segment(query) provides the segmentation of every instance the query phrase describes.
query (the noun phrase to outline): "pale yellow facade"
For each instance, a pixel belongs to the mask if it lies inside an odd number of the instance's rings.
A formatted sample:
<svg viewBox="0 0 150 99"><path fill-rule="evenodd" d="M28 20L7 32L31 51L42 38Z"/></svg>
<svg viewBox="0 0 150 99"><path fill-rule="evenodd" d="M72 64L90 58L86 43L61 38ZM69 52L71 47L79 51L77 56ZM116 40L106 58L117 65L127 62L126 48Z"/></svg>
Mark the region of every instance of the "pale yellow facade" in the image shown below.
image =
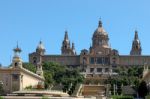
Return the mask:
<svg viewBox="0 0 150 99"><path fill-rule="evenodd" d="M24 68L23 69L22 62L22 61L18 54L18 51L20 54L21 49L18 48L18 45L16 49L14 49L15 54L12 61L12 66L11 66L7 68L5 68L1 67L0 70L0 81L3 87L4 91L6 94L11 93L15 91L20 91L26 89L26 87L33 86L31 87L36 88L39 83L43 83L44 85L44 80L43 76L41 76L28 70Z"/></svg>
<svg viewBox="0 0 150 99"><path fill-rule="evenodd" d="M27 87L31 86L35 88L38 84L39 82L43 82L44 84L44 78L40 77L40 76L29 71L23 68L18 68L12 67L14 68L0 68L0 80L3 84L3 88L6 94L7 93L12 93L14 91L24 90Z"/></svg>

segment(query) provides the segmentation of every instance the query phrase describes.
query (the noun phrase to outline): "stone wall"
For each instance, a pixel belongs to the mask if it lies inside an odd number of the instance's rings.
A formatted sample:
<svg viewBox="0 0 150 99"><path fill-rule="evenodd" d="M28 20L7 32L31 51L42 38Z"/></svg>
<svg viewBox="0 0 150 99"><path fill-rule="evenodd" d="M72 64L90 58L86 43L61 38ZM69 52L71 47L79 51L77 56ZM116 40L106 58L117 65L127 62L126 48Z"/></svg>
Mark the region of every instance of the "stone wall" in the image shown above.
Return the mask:
<svg viewBox="0 0 150 99"><path fill-rule="evenodd" d="M133 56L121 55L123 56L119 56L119 65L124 66L143 66L145 64L150 65L150 56Z"/></svg>
<svg viewBox="0 0 150 99"><path fill-rule="evenodd" d="M63 65L72 66L79 66L80 64L80 56L73 55L67 56L63 55L65 56L61 55L46 55L42 57L42 61L45 62L56 62Z"/></svg>

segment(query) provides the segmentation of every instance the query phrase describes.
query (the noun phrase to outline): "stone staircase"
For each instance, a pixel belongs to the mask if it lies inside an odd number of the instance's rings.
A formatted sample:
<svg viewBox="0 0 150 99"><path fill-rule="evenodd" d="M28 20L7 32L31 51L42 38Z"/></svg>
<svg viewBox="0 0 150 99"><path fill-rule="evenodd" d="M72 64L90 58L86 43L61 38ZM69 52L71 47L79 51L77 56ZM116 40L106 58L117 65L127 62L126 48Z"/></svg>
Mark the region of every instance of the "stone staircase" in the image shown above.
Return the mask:
<svg viewBox="0 0 150 99"><path fill-rule="evenodd" d="M82 90L82 95L85 96L104 96L105 94L106 89L104 85L83 85Z"/></svg>

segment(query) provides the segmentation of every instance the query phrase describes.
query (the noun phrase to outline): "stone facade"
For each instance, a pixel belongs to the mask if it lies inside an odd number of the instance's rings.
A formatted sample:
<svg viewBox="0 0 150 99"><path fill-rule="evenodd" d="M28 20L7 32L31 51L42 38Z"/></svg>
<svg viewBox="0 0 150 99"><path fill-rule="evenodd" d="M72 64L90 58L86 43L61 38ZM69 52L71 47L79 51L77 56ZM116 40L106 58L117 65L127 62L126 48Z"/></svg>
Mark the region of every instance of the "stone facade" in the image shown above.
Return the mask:
<svg viewBox="0 0 150 99"><path fill-rule="evenodd" d="M0 70L0 81L2 84L4 91L5 94L11 93L15 91L19 91L23 90L27 87L31 86L36 88L37 85L39 85L39 83L43 83L44 85L44 79L42 75L43 74L36 74L22 67L22 60L19 56L19 54L21 51L21 49L17 47L17 48L14 49L14 55L11 66L9 68L5 68L1 67ZM36 71L42 71L42 69L38 70Z"/></svg>
<svg viewBox="0 0 150 99"><path fill-rule="evenodd" d="M63 41L62 44L61 51L61 55L45 55L45 49L42 43L40 42L35 52L29 54L29 62L35 64L36 66L39 61L45 62L47 61L51 62L55 62L72 67L79 67L84 71L86 71L90 73L103 73L112 72L112 68L114 67L121 66L143 66L146 62L146 64L150 65L150 56L146 55L142 55L142 50L140 41L138 36L138 32L136 30L134 39L132 43L132 47L129 55L120 55L118 50L111 48L109 41L109 37L107 32L105 30L102 25L102 21L99 21L99 23L97 29L94 31L92 39L92 45L88 48L90 49L83 49L79 55L76 54L74 43L73 42L72 47L70 47L70 43L67 31L65 32L65 36Z"/></svg>

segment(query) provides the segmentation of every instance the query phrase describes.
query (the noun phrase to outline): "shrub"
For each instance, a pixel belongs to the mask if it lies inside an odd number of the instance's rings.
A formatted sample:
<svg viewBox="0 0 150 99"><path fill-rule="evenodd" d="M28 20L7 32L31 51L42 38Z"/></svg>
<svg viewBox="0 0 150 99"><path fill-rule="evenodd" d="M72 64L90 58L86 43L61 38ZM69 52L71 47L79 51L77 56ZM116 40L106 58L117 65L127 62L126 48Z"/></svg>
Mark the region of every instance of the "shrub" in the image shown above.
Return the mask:
<svg viewBox="0 0 150 99"><path fill-rule="evenodd" d="M4 99L4 98L0 96L0 99Z"/></svg>
<svg viewBox="0 0 150 99"><path fill-rule="evenodd" d="M134 99L133 96L112 96L112 99Z"/></svg>
<svg viewBox="0 0 150 99"><path fill-rule="evenodd" d="M32 89L32 88L31 84L30 86L28 86L24 89Z"/></svg>
<svg viewBox="0 0 150 99"><path fill-rule="evenodd" d="M45 96L43 96L42 99L51 99Z"/></svg>

